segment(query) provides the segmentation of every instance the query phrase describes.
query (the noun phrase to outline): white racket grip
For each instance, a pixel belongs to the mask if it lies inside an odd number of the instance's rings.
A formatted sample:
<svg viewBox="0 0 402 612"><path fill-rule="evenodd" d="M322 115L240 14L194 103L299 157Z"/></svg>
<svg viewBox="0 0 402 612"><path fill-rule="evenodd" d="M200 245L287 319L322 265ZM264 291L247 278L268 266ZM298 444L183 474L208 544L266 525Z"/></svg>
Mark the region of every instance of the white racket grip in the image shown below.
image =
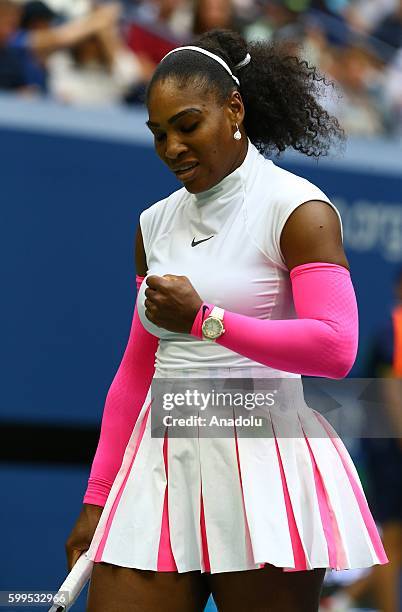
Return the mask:
<svg viewBox="0 0 402 612"><path fill-rule="evenodd" d="M68 598L66 604L61 603L55 603L49 611L50 612L65 612L71 608L74 604L91 575L93 565L93 561L87 559L84 552L75 564L65 580L58 590L58 595L67 594Z"/></svg>

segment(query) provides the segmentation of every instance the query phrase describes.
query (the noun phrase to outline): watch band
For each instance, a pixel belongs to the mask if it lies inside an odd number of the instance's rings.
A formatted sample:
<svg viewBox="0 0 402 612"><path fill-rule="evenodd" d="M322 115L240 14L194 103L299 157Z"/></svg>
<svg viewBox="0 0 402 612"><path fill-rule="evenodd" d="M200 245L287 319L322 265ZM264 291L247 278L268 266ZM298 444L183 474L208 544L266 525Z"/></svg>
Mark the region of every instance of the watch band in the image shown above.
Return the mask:
<svg viewBox="0 0 402 612"><path fill-rule="evenodd" d="M212 310L209 314L208 317L213 317L223 321L224 311L225 310L219 307L215 306L214 306Z"/></svg>

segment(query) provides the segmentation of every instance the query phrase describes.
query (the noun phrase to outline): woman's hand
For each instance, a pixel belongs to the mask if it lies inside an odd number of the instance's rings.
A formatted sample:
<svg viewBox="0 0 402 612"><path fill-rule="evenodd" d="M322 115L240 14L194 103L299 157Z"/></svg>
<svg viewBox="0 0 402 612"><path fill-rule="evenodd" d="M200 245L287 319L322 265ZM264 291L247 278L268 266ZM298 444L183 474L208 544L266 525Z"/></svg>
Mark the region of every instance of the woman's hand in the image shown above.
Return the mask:
<svg viewBox="0 0 402 612"><path fill-rule="evenodd" d="M80 514L65 544L65 548L67 559L68 572L70 571L82 554L87 550L88 550L104 507L90 504L83 504Z"/></svg>
<svg viewBox="0 0 402 612"><path fill-rule="evenodd" d="M184 333L190 333L196 315L203 302L187 277L167 274L162 277L155 275L147 277L146 282L148 286L145 292L146 299L145 302L145 315L151 322L158 326L173 332Z"/></svg>

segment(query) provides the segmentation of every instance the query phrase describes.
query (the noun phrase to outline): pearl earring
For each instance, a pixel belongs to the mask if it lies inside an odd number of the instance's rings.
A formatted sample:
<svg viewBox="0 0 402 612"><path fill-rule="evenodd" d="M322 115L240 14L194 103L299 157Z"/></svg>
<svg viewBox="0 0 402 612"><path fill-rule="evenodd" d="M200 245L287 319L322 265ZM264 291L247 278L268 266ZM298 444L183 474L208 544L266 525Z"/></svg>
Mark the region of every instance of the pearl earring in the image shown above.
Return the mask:
<svg viewBox="0 0 402 612"><path fill-rule="evenodd" d="M242 135L239 129L239 127L237 123L236 122L236 127L237 129L233 136L235 140L239 141L242 137Z"/></svg>

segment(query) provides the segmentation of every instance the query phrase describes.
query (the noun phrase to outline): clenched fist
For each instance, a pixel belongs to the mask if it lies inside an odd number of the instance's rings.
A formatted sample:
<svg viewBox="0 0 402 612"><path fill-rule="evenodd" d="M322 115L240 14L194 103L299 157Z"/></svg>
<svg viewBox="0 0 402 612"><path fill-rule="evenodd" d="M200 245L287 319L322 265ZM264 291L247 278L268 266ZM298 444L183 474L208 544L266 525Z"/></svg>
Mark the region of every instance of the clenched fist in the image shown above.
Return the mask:
<svg viewBox="0 0 402 612"><path fill-rule="evenodd" d="M148 319L157 326L173 332L184 333L190 333L196 315L203 302L201 298L192 285L189 279L185 276L179 276L168 274L162 276L152 275L146 278L147 289L145 291L145 314Z"/></svg>

